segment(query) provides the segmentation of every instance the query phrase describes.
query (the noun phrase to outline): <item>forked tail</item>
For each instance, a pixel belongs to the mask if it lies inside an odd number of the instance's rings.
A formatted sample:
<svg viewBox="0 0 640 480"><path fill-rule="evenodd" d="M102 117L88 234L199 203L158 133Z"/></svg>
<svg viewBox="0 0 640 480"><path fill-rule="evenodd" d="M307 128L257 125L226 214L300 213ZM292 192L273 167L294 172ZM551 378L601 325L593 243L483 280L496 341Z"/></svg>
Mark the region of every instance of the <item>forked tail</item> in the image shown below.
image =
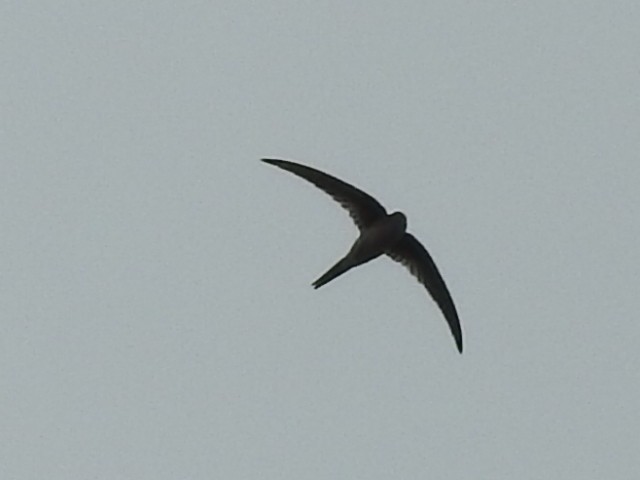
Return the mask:
<svg viewBox="0 0 640 480"><path fill-rule="evenodd" d="M346 257L340 260L318 279L311 284L315 289L319 288L327 283L351 269L354 266L349 259Z"/></svg>

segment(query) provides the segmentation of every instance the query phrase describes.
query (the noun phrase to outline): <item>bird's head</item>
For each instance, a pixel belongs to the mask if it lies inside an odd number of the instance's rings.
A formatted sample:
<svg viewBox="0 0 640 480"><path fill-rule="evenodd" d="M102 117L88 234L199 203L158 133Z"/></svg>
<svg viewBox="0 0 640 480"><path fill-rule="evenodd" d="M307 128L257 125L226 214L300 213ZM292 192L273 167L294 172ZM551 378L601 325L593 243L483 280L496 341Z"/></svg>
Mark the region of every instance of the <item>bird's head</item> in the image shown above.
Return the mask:
<svg viewBox="0 0 640 480"><path fill-rule="evenodd" d="M407 224L407 220L405 215L401 212L398 211L393 213L389 216L392 221L399 226L400 226L402 231L406 231Z"/></svg>

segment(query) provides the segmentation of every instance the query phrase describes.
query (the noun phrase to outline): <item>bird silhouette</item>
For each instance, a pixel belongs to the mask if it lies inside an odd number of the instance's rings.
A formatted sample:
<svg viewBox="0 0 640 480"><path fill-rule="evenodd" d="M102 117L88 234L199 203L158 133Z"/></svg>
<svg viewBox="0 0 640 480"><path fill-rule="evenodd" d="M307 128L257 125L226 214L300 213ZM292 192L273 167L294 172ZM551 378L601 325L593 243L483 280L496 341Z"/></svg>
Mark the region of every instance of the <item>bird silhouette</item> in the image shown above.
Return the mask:
<svg viewBox="0 0 640 480"><path fill-rule="evenodd" d="M406 231L407 222L404 214L400 212L389 214L377 200L359 189L341 180L316 169L286 160L264 158L262 161L290 172L310 182L331 196L347 210L359 230L360 234L347 254L312 284L316 289L326 284L349 270L372 260L384 254L403 265L423 284L444 315L456 343L459 353L463 351L462 333L457 311L447 287L432 258L423 245L411 234Z"/></svg>

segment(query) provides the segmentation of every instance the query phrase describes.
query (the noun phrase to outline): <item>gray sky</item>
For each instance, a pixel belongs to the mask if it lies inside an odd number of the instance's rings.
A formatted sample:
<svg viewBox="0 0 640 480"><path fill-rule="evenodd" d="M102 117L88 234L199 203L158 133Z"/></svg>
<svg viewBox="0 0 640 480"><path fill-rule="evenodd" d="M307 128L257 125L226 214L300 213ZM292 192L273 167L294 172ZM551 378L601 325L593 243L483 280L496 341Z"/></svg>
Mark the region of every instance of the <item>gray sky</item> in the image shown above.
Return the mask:
<svg viewBox="0 0 640 480"><path fill-rule="evenodd" d="M1 73L0 250L0 477L4 479L452 479L633 478L638 473L640 256L640 5L637 1L437 2L367 2L117 1L109 2L3 2L0 7ZM422 288L400 265L380 258L315 292L309 285L347 250L357 233L346 214L326 196L298 178L257 161L263 156L290 158L326 171L367 190L389 208L407 213L410 230L430 249L452 292L464 326L465 354L458 354L443 318Z"/></svg>

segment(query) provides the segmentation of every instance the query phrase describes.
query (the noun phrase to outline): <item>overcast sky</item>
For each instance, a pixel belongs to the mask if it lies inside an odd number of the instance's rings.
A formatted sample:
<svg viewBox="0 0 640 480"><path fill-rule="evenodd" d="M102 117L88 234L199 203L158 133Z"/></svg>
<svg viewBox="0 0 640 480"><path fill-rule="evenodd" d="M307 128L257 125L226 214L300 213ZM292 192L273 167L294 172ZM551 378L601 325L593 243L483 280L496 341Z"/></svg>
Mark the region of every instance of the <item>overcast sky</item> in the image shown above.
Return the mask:
<svg viewBox="0 0 640 480"><path fill-rule="evenodd" d="M640 3L629 1L269 1L40 1L3 2L0 6L0 478L5 479L96 480L243 479L631 479L639 472L640 392ZM400 208L408 217L409 228L431 251L456 301L464 332L465 352L459 355L442 316L421 286L400 266L385 257L352 271L316 292L309 284L345 253L358 233L345 212L327 196L300 179L259 161L264 156L291 159L324 170L366 190L392 211Z"/></svg>

